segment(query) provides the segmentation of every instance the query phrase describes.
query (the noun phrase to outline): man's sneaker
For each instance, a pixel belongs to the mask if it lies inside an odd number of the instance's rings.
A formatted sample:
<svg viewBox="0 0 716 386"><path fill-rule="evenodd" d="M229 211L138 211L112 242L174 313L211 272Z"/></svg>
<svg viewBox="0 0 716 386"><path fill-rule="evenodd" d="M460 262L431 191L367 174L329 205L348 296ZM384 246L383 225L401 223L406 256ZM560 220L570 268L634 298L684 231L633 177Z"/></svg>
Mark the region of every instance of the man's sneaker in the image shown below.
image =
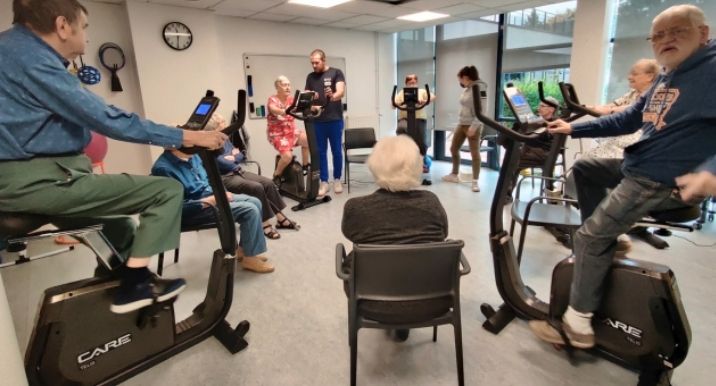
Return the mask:
<svg viewBox="0 0 716 386"><path fill-rule="evenodd" d="M343 186L340 180L335 180L333 184L333 189L336 194L339 194L343 192Z"/></svg>
<svg viewBox="0 0 716 386"><path fill-rule="evenodd" d="M533 320L529 322L530 328L537 337L542 340L549 343L554 344L564 345L565 343L560 333L549 322L541 320ZM569 340L570 345L576 348L585 349L592 348L595 344L595 339L593 334L580 334L573 332L568 324L562 322L562 327Z"/></svg>
<svg viewBox="0 0 716 386"><path fill-rule="evenodd" d="M318 196L320 197L324 196L328 193L329 187L328 183L326 182L321 182L318 191Z"/></svg>
<svg viewBox="0 0 716 386"><path fill-rule="evenodd" d="M628 235L622 234L617 237L617 244L615 252L615 256L620 257L624 256L632 250L632 243Z"/></svg>
<svg viewBox="0 0 716 386"><path fill-rule="evenodd" d="M154 301L161 302L167 301L179 295L186 287L186 283L184 279L161 279L153 274L149 279L131 287L124 287L120 286L115 294L114 300L110 308L111 311L118 314L128 313L142 308L151 305Z"/></svg>
<svg viewBox="0 0 716 386"><path fill-rule="evenodd" d="M409 329L396 329L395 332L395 340L399 342L404 342L408 339L410 331Z"/></svg>
<svg viewBox="0 0 716 386"><path fill-rule="evenodd" d="M474 192L480 192L479 183L478 185L478 180L474 180L472 181L471 190Z"/></svg>
<svg viewBox="0 0 716 386"><path fill-rule="evenodd" d="M455 174L449 174L447 175L442 177L442 180L448 182L455 183L459 183L460 181L459 177Z"/></svg>
<svg viewBox="0 0 716 386"><path fill-rule="evenodd" d="M430 179L424 178L426 179L423 179L421 184L424 186L428 186L432 185L432 181Z"/></svg>
<svg viewBox="0 0 716 386"><path fill-rule="evenodd" d="M244 257L240 263L243 269L259 273L269 273L274 271L274 266L270 263L261 259L260 257Z"/></svg>

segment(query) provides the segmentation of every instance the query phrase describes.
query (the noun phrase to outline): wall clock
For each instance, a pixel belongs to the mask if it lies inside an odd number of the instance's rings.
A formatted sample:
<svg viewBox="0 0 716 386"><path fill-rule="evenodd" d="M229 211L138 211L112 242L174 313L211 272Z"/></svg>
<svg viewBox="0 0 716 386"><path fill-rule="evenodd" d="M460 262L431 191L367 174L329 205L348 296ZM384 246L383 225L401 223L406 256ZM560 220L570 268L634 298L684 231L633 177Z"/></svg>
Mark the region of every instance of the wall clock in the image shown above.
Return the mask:
<svg viewBox="0 0 716 386"><path fill-rule="evenodd" d="M193 35L190 29L183 23L174 21L176 22L171 22L165 25L163 29L163 37L166 44L172 49L181 51L190 47L193 41Z"/></svg>

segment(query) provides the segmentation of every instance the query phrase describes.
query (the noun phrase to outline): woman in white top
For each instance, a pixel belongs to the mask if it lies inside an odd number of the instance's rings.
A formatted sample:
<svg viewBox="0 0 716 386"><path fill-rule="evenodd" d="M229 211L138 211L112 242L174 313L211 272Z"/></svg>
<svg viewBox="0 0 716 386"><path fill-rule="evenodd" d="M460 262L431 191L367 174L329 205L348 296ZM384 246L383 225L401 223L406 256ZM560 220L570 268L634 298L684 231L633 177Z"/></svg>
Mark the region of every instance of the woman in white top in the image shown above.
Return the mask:
<svg viewBox="0 0 716 386"><path fill-rule="evenodd" d="M477 118L474 109L473 98L471 89L473 84L480 83L481 90L486 90L486 84L479 80L479 75L475 66L465 66L457 74L460 85L465 89L459 99L461 107L458 125L454 131L451 146L452 166L452 170L451 174L444 176L443 180L449 182L460 182L458 175L460 162L460 148L467 138L472 160L472 192L480 192L478 181L480 171L481 161L479 150L479 146L482 129L482 125Z"/></svg>
<svg viewBox="0 0 716 386"><path fill-rule="evenodd" d="M639 59L631 68L628 78L630 89L626 94L616 99L609 104L601 106L592 106L593 109L603 114L611 114L623 111L639 99L644 93L648 91L659 72L660 68L656 61L652 59ZM621 136L601 138L594 138L598 145L585 153L585 156L600 158L623 158L623 152L625 148L639 140L642 134L641 129L634 133Z"/></svg>

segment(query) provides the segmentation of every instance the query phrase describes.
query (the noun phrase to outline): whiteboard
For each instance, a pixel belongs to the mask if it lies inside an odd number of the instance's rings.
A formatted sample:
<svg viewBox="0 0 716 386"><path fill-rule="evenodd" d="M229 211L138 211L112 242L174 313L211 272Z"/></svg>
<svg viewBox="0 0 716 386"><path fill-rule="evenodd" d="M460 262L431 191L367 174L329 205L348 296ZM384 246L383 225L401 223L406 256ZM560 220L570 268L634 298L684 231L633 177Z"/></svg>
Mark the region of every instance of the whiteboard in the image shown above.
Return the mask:
<svg viewBox="0 0 716 386"><path fill-rule="evenodd" d="M291 55L257 54L246 53L243 55L249 110L249 119L264 119L268 113L266 104L269 97L276 94L274 83L278 75L284 75L290 80L292 91L304 89L307 75L313 71L310 62L309 56ZM347 80L345 58L339 57L327 57L326 62L329 67L338 68L343 72ZM343 98L344 110L347 103L347 91Z"/></svg>

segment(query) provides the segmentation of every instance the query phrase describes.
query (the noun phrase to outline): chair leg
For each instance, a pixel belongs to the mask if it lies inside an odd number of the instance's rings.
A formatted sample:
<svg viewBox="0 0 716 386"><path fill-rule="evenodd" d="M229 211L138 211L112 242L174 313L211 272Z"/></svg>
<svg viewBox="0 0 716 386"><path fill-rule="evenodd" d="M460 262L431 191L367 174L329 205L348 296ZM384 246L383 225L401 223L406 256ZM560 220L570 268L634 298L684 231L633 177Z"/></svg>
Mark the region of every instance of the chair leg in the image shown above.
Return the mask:
<svg viewBox="0 0 716 386"><path fill-rule="evenodd" d="M179 257L179 247L177 247L174 252L174 263L178 263Z"/></svg>
<svg viewBox="0 0 716 386"><path fill-rule="evenodd" d="M163 271L164 253L165 252L160 252L158 256L158 260L157 273L159 276L162 276Z"/></svg>
<svg viewBox="0 0 716 386"><path fill-rule="evenodd" d="M437 325L435 326L433 326L433 342L436 342L437 340Z"/></svg>
<svg viewBox="0 0 716 386"><path fill-rule="evenodd" d="M464 379L463 356L462 342L461 321L458 315L458 320L454 322L453 326L454 328L455 342L456 360L458 375L458 382L459 386L464 386Z"/></svg>
<svg viewBox="0 0 716 386"><path fill-rule="evenodd" d="M350 336L350 378L351 386L356 386L357 382L356 376L357 368L357 347L358 329L351 325Z"/></svg>
<svg viewBox="0 0 716 386"><path fill-rule="evenodd" d="M517 258L518 264L521 263L521 258L523 250L525 240L526 236L527 222L525 218L525 222L521 224L520 238L519 241L518 247Z"/></svg>
<svg viewBox="0 0 716 386"><path fill-rule="evenodd" d="M346 181L348 193L350 193L350 171L349 164L350 163L346 162Z"/></svg>

